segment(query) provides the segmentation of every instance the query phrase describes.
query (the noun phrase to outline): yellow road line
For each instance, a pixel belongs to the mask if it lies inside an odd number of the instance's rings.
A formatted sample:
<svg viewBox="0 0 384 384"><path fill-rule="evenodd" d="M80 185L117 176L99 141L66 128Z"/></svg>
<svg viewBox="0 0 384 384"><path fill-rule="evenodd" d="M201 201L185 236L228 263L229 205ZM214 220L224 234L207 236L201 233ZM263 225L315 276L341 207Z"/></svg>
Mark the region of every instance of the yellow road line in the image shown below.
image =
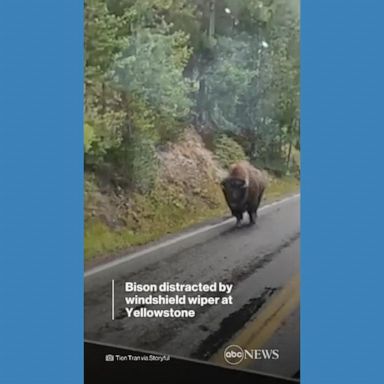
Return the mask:
<svg viewBox="0 0 384 384"><path fill-rule="evenodd" d="M234 339L230 341L210 359L214 363L222 365L229 366L224 359L224 350L229 345L237 345L245 349L256 349L260 348L267 342L280 326L285 319L298 307L300 300L300 281L299 274L296 274L282 290L254 320L246 326L246 328L237 335ZM246 366L253 360L244 359L241 363L236 366L240 367Z"/></svg>

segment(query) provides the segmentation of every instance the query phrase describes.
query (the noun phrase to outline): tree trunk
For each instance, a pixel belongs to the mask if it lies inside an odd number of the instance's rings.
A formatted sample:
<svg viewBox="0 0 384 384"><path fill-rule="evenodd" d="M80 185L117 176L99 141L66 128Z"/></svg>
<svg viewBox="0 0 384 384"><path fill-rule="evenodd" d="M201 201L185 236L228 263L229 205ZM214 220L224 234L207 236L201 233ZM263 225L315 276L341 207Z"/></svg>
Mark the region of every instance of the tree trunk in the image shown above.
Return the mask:
<svg viewBox="0 0 384 384"><path fill-rule="evenodd" d="M102 83L101 97L102 109L101 111L102 115L105 115L106 111L106 86L104 80Z"/></svg>
<svg viewBox="0 0 384 384"><path fill-rule="evenodd" d="M205 78L201 78L199 83L199 87L197 104L198 106L198 123L203 125L206 121L206 113L205 109L206 105L206 87Z"/></svg>
<svg viewBox="0 0 384 384"><path fill-rule="evenodd" d="M205 124L207 120L207 91L206 82L204 77L202 77L199 82L199 88L197 104L198 108L198 124ZM215 30L215 0L211 0L209 3L209 22L207 34L208 36L208 40L210 43L213 36L214 36ZM204 76L203 75L204 70L201 64L200 66L200 76Z"/></svg>
<svg viewBox="0 0 384 384"><path fill-rule="evenodd" d="M209 25L208 34L209 40L214 36L215 30L215 0L211 0L209 4Z"/></svg>
<svg viewBox="0 0 384 384"><path fill-rule="evenodd" d="M133 136L131 118L130 113L129 102L129 98L125 90L121 94L122 109L125 111L127 117L126 122L126 128L123 132L123 134L124 140L129 141L132 137Z"/></svg>
<svg viewBox="0 0 384 384"><path fill-rule="evenodd" d="M290 161L291 157L292 145L292 141L290 141L289 146L288 154L287 159L287 169L289 169Z"/></svg>
<svg viewBox="0 0 384 384"><path fill-rule="evenodd" d="M293 143L293 121L291 121L289 127L289 145L287 159L287 170L289 170L290 163L291 159L292 147Z"/></svg>

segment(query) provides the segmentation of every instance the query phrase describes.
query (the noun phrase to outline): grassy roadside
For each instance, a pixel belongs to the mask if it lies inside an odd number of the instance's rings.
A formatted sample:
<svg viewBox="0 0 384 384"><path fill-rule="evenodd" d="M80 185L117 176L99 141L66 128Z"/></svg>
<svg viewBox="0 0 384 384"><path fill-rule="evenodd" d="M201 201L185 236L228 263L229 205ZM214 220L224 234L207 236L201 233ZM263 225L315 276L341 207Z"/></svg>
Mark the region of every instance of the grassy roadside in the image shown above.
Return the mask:
<svg viewBox="0 0 384 384"><path fill-rule="evenodd" d="M281 199L286 196L300 192L300 181L293 177L285 177L281 178L272 180L266 192L264 203L267 203Z"/></svg>
<svg viewBox="0 0 384 384"><path fill-rule="evenodd" d="M112 228L98 218L89 218L85 220L84 237L84 249L85 261L90 261L109 254L160 239L162 236L180 231L192 225L228 214L228 209L225 203L219 186L213 185L204 190L198 192L198 196L191 195L187 196L174 186L158 185L150 196L137 195L133 196L135 212L126 219L125 225L118 228ZM299 191L300 185L297 179L287 177L279 179L273 179L267 189L263 204L274 201Z"/></svg>

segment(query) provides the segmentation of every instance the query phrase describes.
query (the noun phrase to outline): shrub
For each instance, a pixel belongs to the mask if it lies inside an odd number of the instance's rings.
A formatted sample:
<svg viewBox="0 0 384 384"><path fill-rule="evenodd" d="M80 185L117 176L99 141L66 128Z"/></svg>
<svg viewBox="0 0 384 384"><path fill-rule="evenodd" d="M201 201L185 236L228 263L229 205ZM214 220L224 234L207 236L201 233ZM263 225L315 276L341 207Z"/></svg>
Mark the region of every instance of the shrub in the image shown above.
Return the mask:
<svg viewBox="0 0 384 384"><path fill-rule="evenodd" d="M247 159L243 149L236 141L224 134L222 134L216 138L214 142L214 146L215 154L219 162L223 167L227 168L233 163L237 161Z"/></svg>
<svg viewBox="0 0 384 384"><path fill-rule="evenodd" d="M154 186L158 172L159 165L159 161L157 157L154 142L149 138L136 135L130 142L127 148L126 174L132 186L139 191L143 193L148 193Z"/></svg>

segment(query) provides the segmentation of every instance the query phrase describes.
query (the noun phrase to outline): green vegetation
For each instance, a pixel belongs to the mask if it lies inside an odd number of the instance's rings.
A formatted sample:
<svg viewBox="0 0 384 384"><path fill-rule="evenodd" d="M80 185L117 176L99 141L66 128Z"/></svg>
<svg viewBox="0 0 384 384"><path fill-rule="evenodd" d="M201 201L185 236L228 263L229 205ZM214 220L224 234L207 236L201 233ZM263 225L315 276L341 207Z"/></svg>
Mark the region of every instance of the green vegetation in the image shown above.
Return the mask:
<svg viewBox="0 0 384 384"><path fill-rule="evenodd" d="M275 177L268 198L291 192L299 184L289 177L300 175L299 159L300 149L299 60L299 0L84 0L85 15L84 146L86 179L85 202L85 256L90 258L134 245L141 244L205 219L221 215L226 209L217 181L221 171L234 161L246 158ZM186 137L185 133L192 129L194 133Z"/></svg>
<svg viewBox="0 0 384 384"><path fill-rule="evenodd" d="M283 196L289 195L300 192L300 184L297 178L291 176L285 177L272 179L267 190L265 199L268 203L279 199Z"/></svg>
<svg viewBox="0 0 384 384"><path fill-rule="evenodd" d="M155 203L150 199L136 201L136 207L144 212L145 217L140 221L140 226L134 226L134 228L126 227L120 230L114 231L100 220L86 222L85 237L85 255L86 259L91 259L96 256L105 254L127 248L133 246L141 245L158 239L167 234L179 231L189 226L221 215L225 212L222 206L219 208L209 210L201 209L197 206L190 212L190 207L173 204L168 205L167 200ZM157 210L152 215L147 208L155 205Z"/></svg>
<svg viewBox="0 0 384 384"><path fill-rule="evenodd" d="M167 234L179 231L191 225L221 216L228 215L229 212L218 186L213 185L210 190L205 191L205 199L191 198L182 191L178 190L174 185L163 185L157 186L149 196L144 197L140 195L133 196L135 213L130 215L130 219L123 228L113 229L99 218L86 220L85 229L85 260L90 260L98 256L110 253L133 246L142 245L158 239ZM263 202L268 203L278 199L282 196L297 193L299 189L299 181L292 177L272 179Z"/></svg>
<svg viewBox="0 0 384 384"><path fill-rule="evenodd" d="M214 151L216 155L221 166L227 169L229 166L237 161L246 159L247 158L244 151L243 147L237 143L237 142L226 135L222 134L216 138L214 147Z"/></svg>

